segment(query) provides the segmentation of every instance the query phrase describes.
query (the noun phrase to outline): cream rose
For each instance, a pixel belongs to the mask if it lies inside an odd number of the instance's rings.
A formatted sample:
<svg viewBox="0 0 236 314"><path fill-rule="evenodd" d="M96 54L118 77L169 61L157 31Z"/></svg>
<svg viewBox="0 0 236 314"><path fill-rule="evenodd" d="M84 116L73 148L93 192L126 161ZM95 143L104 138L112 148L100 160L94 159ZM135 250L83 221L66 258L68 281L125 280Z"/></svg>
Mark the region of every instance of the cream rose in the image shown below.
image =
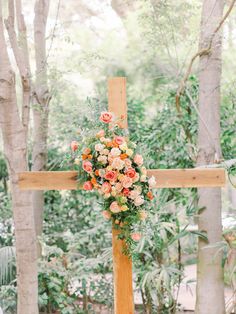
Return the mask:
<svg viewBox="0 0 236 314"><path fill-rule="evenodd" d="M144 202L144 200L142 196L137 196L139 197L135 198L134 202L135 206L141 206Z"/></svg>
<svg viewBox="0 0 236 314"><path fill-rule="evenodd" d="M124 168L125 164L123 160L122 160L118 157L117 157L113 159L112 164L111 163L112 168L120 170Z"/></svg>
<svg viewBox="0 0 236 314"><path fill-rule="evenodd" d="M112 148L110 152L110 155L113 157L118 157L121 153L120 149L118 148Z"/></svg>

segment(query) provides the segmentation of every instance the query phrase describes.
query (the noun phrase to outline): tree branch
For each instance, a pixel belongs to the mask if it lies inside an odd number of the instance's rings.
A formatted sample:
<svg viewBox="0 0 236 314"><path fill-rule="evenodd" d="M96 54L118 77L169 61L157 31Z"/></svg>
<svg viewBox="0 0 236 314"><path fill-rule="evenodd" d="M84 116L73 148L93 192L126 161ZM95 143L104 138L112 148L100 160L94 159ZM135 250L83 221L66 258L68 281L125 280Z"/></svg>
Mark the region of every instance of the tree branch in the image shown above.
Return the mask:
<svg viewBox="0 0 236 314"><path fill-rule="evenodd" d="M31 88L30 75L30 69L28 48L26 30L23 13L22 15L21 10L21 0L15 0L16 4L16 15L18 31L19 36L18 41L15 29L15 13L14 0L8 0L8 17L5 21L5 25L8 32L10 42L19 71L21 77L22 89L22 123L25 130L28 131L29 116L30 106L30 92Z"/></svg>
<svg viewBox="0 0 236 314"><path fill-rule="evenodd" d="M218 25L213 32L209 40L209 43L207 47L200 50L196 53L194 55L191 59L186 71L186 72L177 90L176 95L176 107L178 112L180 112L180 98L184 91L186 86L186 83L191 73L192 68L193 64L197 58L202 56L205 55L209 55L211 52L213 41L216 35L223 25L233 8L236 1L236 0L232 0L227 11L220 21Z"/></svg>

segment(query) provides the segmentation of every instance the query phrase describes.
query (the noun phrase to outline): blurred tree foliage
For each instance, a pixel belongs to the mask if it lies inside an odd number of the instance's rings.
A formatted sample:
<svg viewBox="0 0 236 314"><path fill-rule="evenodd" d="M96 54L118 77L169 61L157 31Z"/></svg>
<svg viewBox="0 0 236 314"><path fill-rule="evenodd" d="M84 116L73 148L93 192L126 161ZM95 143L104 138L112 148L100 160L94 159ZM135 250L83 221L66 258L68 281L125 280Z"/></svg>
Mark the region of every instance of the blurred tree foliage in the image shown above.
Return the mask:
<svg viewBox="0 0 236 314"><path fill-rule="evenodd" d="M78 4L74 1L68 0L68 6L64 7L54 35L49 34L49 41L54 39L54 46L48 57L50 68L50 85L52 94L49 129L48 170L69 170L73 166L62 162L77 131L81 131L81 127L91 130L94 126L89 123L89 118L96 118L99 112L107 107L106 80L108 76L128 76L128 119L130 136L138 145L145 158L145 165L150 168L181 168L194 167L196 156L197 113L192 103L198 104L198 89L197 72L189 78L187 85L188 92L181 97L181 113L176 112L175 95L178 84L189 58L197 48L200 5L198 1L156 1L136 0L135 8L121 21L104 1L100 1L95 9L89 6L90 1ZM88 194L82 191L47 191L45 195L44 230L41 240L43 247L43 255L40 265L39 279L40 305L41 309L53 312L57 310L64 314L77 313L92 313L95 302L112 307L111 252L111 242L110 225L103 220L98 196L92 193ZM196 237L205 235L187 231L188 225L194 222L194 215L198 212L195 189L164 189L156 192L156 200L145 228L145 233L134 256L136 284L140 291L144 308L148 313L174 313L178 306L177 291L183 276L183 254L194 253ZM228 49L227 36L225 40L221 116L222 135L221 139L223 156L226 160L235 158L236 152L236 105L235 82L232 72L232 56L235 51L235 47ZM8 186L7 168L4 159L0 154L0 247L14 246L11 207ZM14 311L16 289L14 280L0 287L0 305L10 313ZM53 3L51 18L54 23L55 3ZM104 12L111 15L106 26ZM192 240L191 245L186 245L185 236ZM30 6L31 2L25 1Z"/></svg>

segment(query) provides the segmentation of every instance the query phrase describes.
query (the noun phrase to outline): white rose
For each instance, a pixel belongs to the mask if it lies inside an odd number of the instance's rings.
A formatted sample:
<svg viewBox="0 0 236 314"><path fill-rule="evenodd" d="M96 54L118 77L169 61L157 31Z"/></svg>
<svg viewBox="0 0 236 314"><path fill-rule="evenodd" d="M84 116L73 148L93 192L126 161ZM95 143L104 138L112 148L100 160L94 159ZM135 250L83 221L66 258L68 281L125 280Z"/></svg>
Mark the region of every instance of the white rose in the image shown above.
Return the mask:
<svg viewBox="0 0 236 314"><path fill-rule="evenodd" d="M148 181L149 186L150 190L151 188L155 188L156 186L156 180L154 176L152 176Z"/></svg>
<svg viewBox="0 0 236 314"><path fill-rule="evenodd" d="M133 200L137 198L138 196L139 198L140 192L139 191L135 189L136 190L132 190L129 195L129 198L133 199Z"/></svg>

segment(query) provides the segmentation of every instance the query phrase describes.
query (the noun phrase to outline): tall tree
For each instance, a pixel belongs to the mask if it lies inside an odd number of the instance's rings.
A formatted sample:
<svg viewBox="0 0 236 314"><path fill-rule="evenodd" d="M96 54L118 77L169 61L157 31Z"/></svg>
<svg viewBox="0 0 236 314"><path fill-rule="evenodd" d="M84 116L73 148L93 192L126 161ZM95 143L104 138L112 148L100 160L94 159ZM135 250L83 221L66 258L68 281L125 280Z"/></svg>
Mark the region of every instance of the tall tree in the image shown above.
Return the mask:
<svg viewBox="0 0 236 314"><path fill-rule="evenodd" d="M46 27L49 8L49 0L36 0L35 5L34 34L36 68L36 79L33 94L34 98L33 107L33 116L34 120L33 135L32 167L32 171L38 171L45 170L47 159L47 148L48 126L49 103L51 98L48 87L47 68L46 43ZM33 191L33 200L36 235L39 236L42 234L43 220L44 196L43 191ZM38 256L41 252L39 241L38 242Z"/></svg>
<svg viewBox="0 0 236 314"><path fill-rule="evenodd" d="M221 66L222 35L217 26L219 25L223 15L224 0L203 0L200 39L200 50L207 48L212 41L210 53L200 55L199 74L199 111L200 115L198 133L198 154L197 165L200 166L214 163L217 159L221 157L220 136L220 104ZM198 188L199 203L199 207L202 211L199 216L199 230L207 233L208 243L199 237L198 250L197 281L197 291L196 314L208 314L210 313L219 314L225 313L224 288L222 261L222 255L216 244L222 240L221 207L221 188Z"/></svg>
<svg viewBox="0 0 236 314"><path fill-rule="evenodd" d="M16 244L16 256L18 296L17 309L18 314L38 314L38 301L37 258L36 243L32 198L31 191L19 191L17 184L18 180L17 172L28 170L27 153L27 141L28 135L29 113L30 85L30 77L28 53L26 42L26 29L24 21L24 17L21 10L21 0L8 0L8 9L9 13L8 18L5 23L9 36L10 42L19 71L21 79L22 97L21 106L18 107L16 95L16 83L15 74L9 58L4 30L2 11L2 1L0 0L0 118L0 125L2 133L4 146L4 152L7 163L10 180ZM15 16L17 21L18 39L15 30Z"/></svg>
<svg viewBox="0 0 236 314"><path fill-rule="evenodd" d="M22 94L21 107L17 102L16 91L15 74L11 63L7 48L6 39L4 35L4 27L2 13L2 3L0 0L0 113L1 117L0 124L3 136L5 157L7 161L11 185L12 205L14 220L16 243L18 300L17 305L17 314L38 314L38 308L37 254L37 242L35 228L38 234L41 234L43 201L43 194L40 192L35 193L19 191L17 184L18 178L16 173L28 170L27 146L30 110L30 103L33 98L34 102L33 113L34 119L33 170L42 170L46 164L47 148L48 108L50 97L47 82L47 71L46 48L45 33L49 7L49 0L36 0L35 7L34 33L35 43L36 77L34 87L31 79L30 62L27 38L27 30L22 9L22 5L21 0L8 0L8 17L5 23L8 34L11 47L14 55L21 80L21 86Z"/></svg>

